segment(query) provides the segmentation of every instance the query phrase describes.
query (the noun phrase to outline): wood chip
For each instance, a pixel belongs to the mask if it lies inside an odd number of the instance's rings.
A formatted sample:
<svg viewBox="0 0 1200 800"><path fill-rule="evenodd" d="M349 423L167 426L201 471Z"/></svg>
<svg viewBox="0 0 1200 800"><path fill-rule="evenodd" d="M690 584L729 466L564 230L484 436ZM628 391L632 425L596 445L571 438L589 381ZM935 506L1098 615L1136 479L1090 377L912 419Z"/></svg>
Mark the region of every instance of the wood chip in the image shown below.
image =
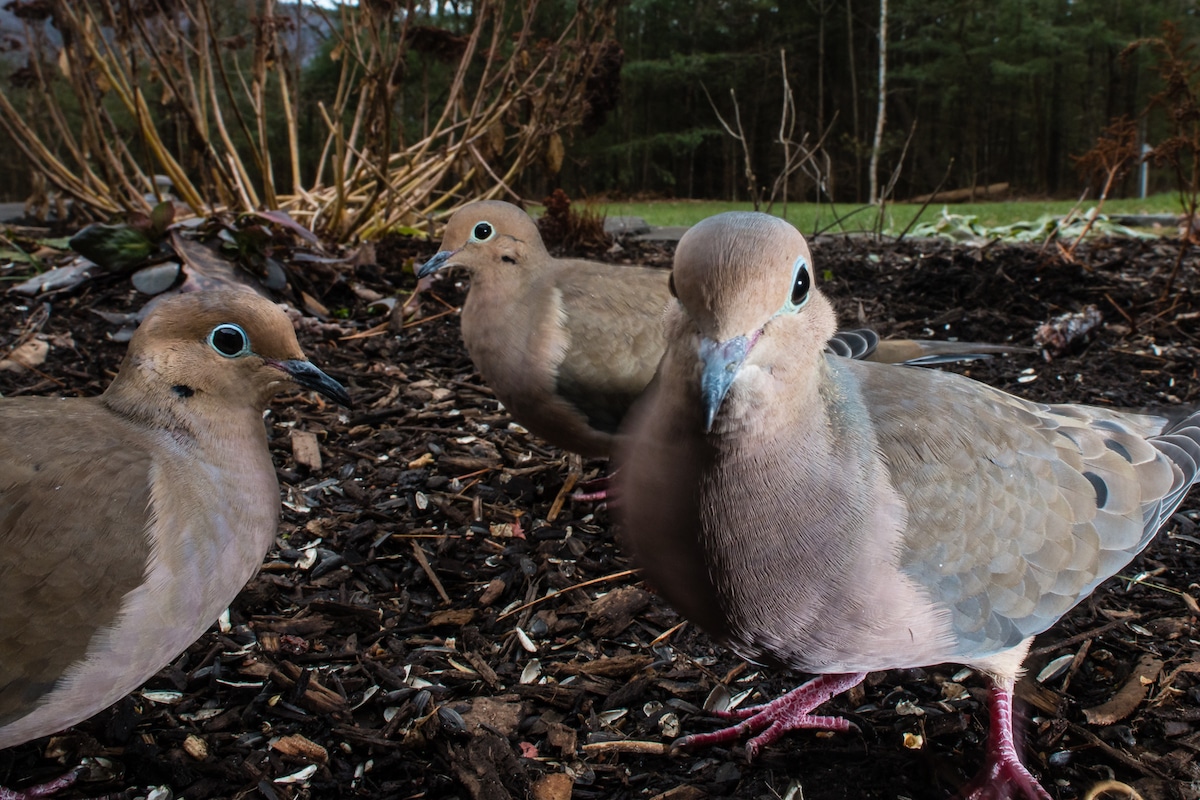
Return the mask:
<svg viewBox="0 0 1200 800"><path fill-rule="evenodd" d="M593 661L580 662L574 661L563 664L557 665L555 671L564 674L577 674L597 677L626 678L638 672L653 663L653 657L646 655L632 654L598 659Z"/></svg>
<svg viewBox="0 0 1200 800"><path fill-rule="evenodd" d="M632 622L635 616L648 606L653 595L636 586L627 585L618 587L596 600L588 610L587 615L589 621L595 622L593 633L595 637L608 638L620 635Z"/></svg>
<svg viewBox="0 0 1200 800"><path fill-rule="evenodd" d="M194 734L189 734L185 739L183 743L183 749L189 756L198 761L203 761L208 757L209 753L206 742L202 739Z"/></svg>
<svg viewBox="0 0 1200 800"><path fill-rule="evenodd" d="M271 744L271 748L284 755L312 762L327 763L329 758L327 749L313 742L300 734L292 734L275 739Z"/></svg>
<svg viewBox="0 0 1200 800"><path fill-rule="evenodd" d="M291 440L293 456L298 464L305 467L314 472L320 471L323 464L317 436L313 433L308 431L293 430L291 434Z"/></svg>
<svg viewBox="0 0 1200 800"><path fill-rule="evenodd" d="M476 610L468 608L466 609L445 609L436 611L431 614L427 624L431 626L447 625L458 627L469 624L476 618Z"/></svg>
<svg viewBox="0 0 1200 800"><path fill-rule="evenodd" d="M573 792L574 781L570 776L564 773L552 773L543 776L534 782L531 788L532 800L570 800Z"/></svg>

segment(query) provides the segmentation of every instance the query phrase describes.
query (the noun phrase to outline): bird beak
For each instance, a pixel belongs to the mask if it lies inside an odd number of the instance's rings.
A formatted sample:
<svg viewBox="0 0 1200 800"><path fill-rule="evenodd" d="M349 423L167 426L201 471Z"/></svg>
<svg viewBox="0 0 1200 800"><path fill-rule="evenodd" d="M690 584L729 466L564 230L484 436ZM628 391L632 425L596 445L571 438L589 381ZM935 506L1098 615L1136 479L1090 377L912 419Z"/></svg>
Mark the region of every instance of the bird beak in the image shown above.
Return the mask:
<svg viewBox="0 0 1200 800"><path fill-rule="evenodd" d="M300 386L316 391L337 403L348 408L352 405L350 396L345 388L339 383L310 362L300 359L293 359L285 361L272 363L284 371Z"/></svg>
<svg viewBox="0 0 1200 800"><path fill-rule="evenodd" d="M724 342L716 342L707 338L702 338L699 347L699 356L703 364L701 380L701 391L706 413L706 432L710 432L716 415L745 358L753 344L752 340L744 336L736 336Z"/></svg>
<svg viewBox="0 0 1200 800"><path fill-rule="evenodd" d="M457 251L447 250L441 250L428 260L422 265L416 269L416 277L423 278L433 274L446 266L451 257L457 253Z"/></svg>

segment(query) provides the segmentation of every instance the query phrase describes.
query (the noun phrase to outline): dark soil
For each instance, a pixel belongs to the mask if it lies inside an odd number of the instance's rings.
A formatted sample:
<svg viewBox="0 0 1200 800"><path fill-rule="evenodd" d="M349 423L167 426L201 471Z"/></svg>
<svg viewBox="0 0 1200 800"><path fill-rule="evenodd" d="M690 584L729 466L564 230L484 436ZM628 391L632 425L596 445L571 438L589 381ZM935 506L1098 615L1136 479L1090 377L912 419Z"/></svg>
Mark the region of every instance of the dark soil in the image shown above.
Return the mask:
<svg viewBox="0 0 1200 800"><path fill-rule="evenodd" d="M701 708L718 685L750 702L775 697L804 678L749 667L682 620L629 573L606 508L570 502L550 513L573 461L514 426L473 370L449 307L462 303L465 287L444 280L421 298L417 324L347 339L382 323L360 296L412 290L412 275L399 266L436 248L399 241L381 245L359 266L310 278L311 289L329 308L349 310L346 321L301 332L310 358L351 388L357 405L349 414L306 394L277 402L269 419L284 501L279 546L233 606L229 627L212 630L139 692L64 734L0 752L0 785L22 786L57 775L86 756L101 759L96 778L62 794L74 798L165 785L177 797L364 798L805 798L947 798L980 765L987 721L982 680L954 665L879 674L827 706L859 726L850 734L792 733L747 765L741 747L668 755L653 750L678 735L717 727ZM1030 344L1037 325L1094 303L1106 321L1094 339L1051 361L1030 354L958 366L974 377L1025 397L1180 412L1198 405L1196 260L1189 260L1165 303L1159 300L1177 250L1174 242L1099 244L1082 254L1091 269L1063 264L1033 248L917 242L882 247L858 240L821 239L813 247L818 270L847 327L870 325L883 334ZM1055 798L1080 798L1103 779L1130 783L1148 800L1200 797L1200 660L1195 577L1200 566L1199 497L1194 493L1143 555L1035 641L1029 676L1064 654L1077 656L1063 674L1041 685L1028 676L1019 687L1018 717L1027 762ZM125 348L105 338L114 327L91 312L135 309L145 301L124 280L112 279L52 299L41 329L54 347L38 373L0 372L0 394L96 394L108 383ZM0 355L38 318L43 303L9 299L0 305ZM290 430L318 433L325 465L313 473L292 458ZM669 264L670 248L629 246L615 258ZM1097 723L1083 713L1115 697L1129 699ZM588 462L583 478L604 474L604 462Z"/></svg>

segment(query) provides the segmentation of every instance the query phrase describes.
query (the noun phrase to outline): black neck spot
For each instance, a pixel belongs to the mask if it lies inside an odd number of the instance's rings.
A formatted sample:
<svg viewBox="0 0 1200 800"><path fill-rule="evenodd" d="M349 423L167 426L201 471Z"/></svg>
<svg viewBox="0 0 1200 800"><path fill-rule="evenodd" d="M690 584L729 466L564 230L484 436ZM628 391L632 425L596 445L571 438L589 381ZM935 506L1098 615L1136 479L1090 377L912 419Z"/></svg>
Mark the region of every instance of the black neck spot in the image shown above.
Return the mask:
<svg viewBox="0 0 1200 800"><path fill-rule="evenodd" d="M189 386L180 384L172 387L172 391L178 396L182 398L187 398L191 397L195 394L195 390Z"/></svg>

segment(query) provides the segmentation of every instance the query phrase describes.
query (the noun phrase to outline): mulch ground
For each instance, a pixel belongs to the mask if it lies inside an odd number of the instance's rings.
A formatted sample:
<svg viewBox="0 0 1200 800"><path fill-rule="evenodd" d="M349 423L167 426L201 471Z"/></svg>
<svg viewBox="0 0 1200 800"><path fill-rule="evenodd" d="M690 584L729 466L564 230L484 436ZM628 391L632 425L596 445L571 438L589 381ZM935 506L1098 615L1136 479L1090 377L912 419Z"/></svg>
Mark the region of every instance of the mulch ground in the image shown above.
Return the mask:
<svg viewBox="0 0 1200 800"><path fill-rule="evenodd" d="M457 315L466 287L445 279L421 296L414 318L394 321L368 310L367 298L413 290L405 262L430 256L436 246L399 240L382 243L349 266L309 276L310 293L346 318L304 327L300 340L313 361L350 387L357 406L349 413L308 394L277 401L268 419L284 502L278 544L228 617L132 696L64 734L0 751L0 785L25 786L93 756L95 779L63 793L67 799L167 787L174 797L567 799L575 798L947 798L981 763L987 720L982 680L955 664L878 674L827 707L858 725L850 734L791 733L750 764L740 746L671 755L660 747L682 733L714 729L704 704L725 693L747 704L775 697L804 678L749 667L682 620L636 578L614 540L614 523L606 507L556 500L576 462L515 426L477 375L460 341ZM1196 258L1189 259L1166 301L1159 299L1178 247L1171 241L1097 243L1071 266L1034 247L821 239L813 246L819 280L838 305L843 327L872 326L883 334L1030 344L1038 324L1093 303L1106 321L1093 338L1052 360L1024 354L958 366L961 371L1024 397L1180 412L1199 405ZM1147 800L1200 798L1200 637L1197 632L1200 496L1194 494L1140 558L1037 639L1018 695L1024 758L1055 798L1079 798L1106 779L1130 784ZM38 372L0 372L1 394L96 394L110 381L125 347L107 339L114 327L92 311L132 311L146 299L115 277L38 301L10 296L0 303L0 355L36 323L53 348ZM294 460L292 432L317 434L323 465L313 470ZM670 246L627 246L605 258L669 265ZM604 462L583 463L582 478L604 474ZM1061 671L1042 682L1034 678L1056 659Z"/></svg>

